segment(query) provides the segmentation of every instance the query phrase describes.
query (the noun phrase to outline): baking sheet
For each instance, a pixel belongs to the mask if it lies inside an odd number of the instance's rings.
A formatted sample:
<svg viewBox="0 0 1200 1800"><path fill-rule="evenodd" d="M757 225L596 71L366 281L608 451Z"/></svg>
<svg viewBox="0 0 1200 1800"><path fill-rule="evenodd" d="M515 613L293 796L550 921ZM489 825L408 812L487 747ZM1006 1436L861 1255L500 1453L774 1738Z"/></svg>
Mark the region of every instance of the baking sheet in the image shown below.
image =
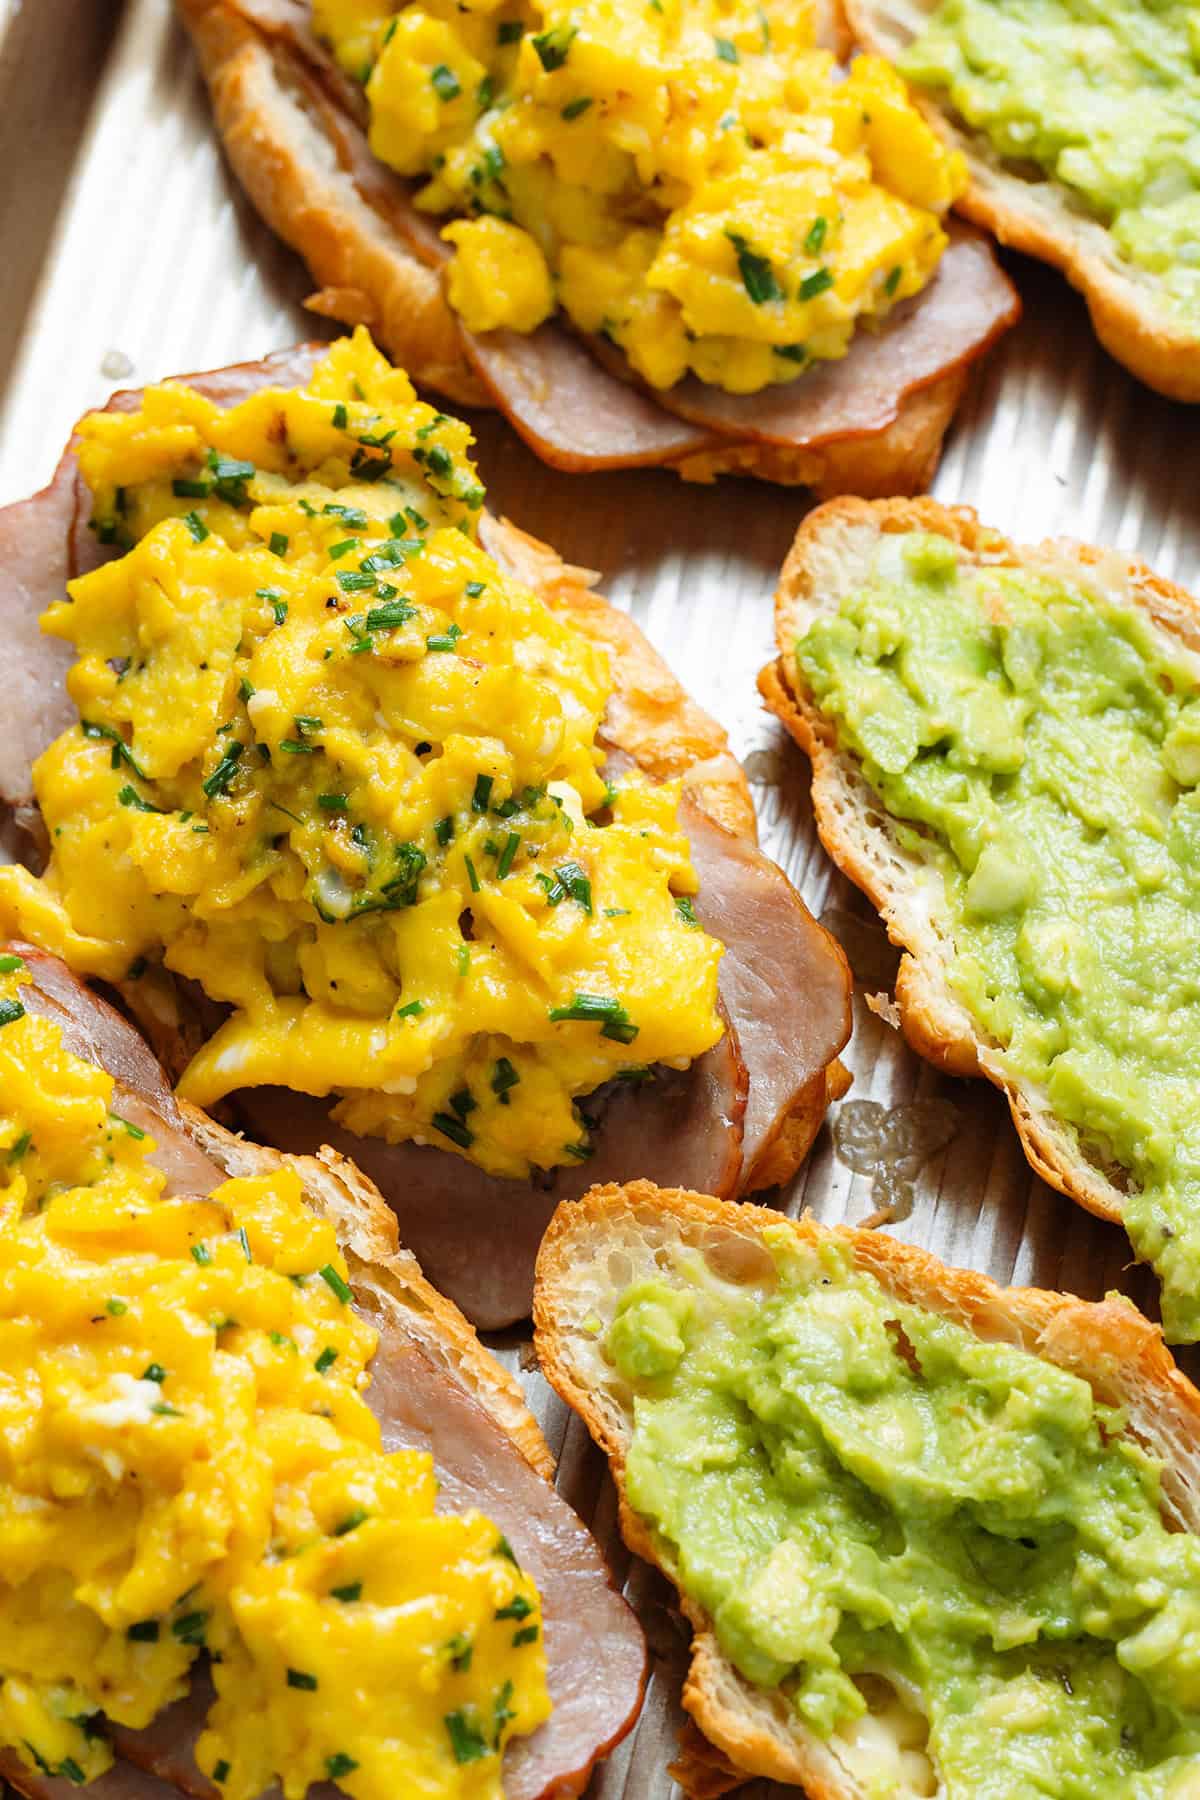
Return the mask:
<svg viewBox="0 0 1200 1800"><path fill-rule="evenodd" d="M189 48L161 0L0 0L0 479L0 504L46 481L75 416L120 386L261 355L299 338L332 335L299 305L309 286L302 266L263 229L223 168ZM823 858L807 804L807 763L759 704L753 677L772 652L771 596L776 573L804 508L804 496L742 480L694 488L661 471L571 478L545 469L495 417L477 418L478 459L492 507L603 575L604 591L634 614L694 696L723 721L753 780L764 846L787 870L810 906L843 937L866 987L886 981L891 958L872 911ZM1049 270L1014 260L1027 316L978 373L952 432L933 492L945 502L974 504L988 522L1025 541L1057 533L1137 552L1167 577L1194 583L1200 544L1200 414L1158 399L1129 378L1098 349L1082 305ZM855 1085L822 1134L785 1203L829 1221L861 1222L876 1208L872 1174L846 1160L863 1101L890 1112L901 1135L928 1114L913 1105L938 1100L954 1135L916 1177L911 1215L888 1228L952 1261L1010 1281L1062 1287L1092 1298L1118 1286L1152 1307L1153 1284L1131 1269L1124 1234L1092 1219L1031 1176L1002 1102L986 1084L942 1079L866 1007L860 987L848 1061ZM521 1332L492 1340L521 1377L559 1463L558 1486L595 1531L648 1632L655 1670L641 1724L592 1781L588 1800L675 1800L679 1792L664 1771L674 1748L686 1639L661 1580L627 1555L616 1531L614 1496L598 1452L538 1374ZM743 1792L757 1800L797 1791L754 1782Z"/></svg>

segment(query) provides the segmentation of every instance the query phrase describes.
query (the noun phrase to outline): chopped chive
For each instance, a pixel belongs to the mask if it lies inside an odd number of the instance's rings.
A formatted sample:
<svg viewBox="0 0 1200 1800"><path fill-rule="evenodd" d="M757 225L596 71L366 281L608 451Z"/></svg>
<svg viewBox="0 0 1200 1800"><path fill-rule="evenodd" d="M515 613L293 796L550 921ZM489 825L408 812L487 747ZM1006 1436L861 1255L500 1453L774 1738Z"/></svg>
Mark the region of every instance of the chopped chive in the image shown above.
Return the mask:
<svg viewBox="0 0 1200 1800"><path fill-rule="evenodd" d="M447 815L437 821L434 827L434 835L439 845L445 847L453 836L453 816Z"/></svg>
<svg viewBox="0 0 1200 1800"><path fill-rule="evenodd" d="M338 1751L329 1756L326 1760L326 1769L328 1778L333 1781L337 1781L360 1767L357 1761L344 1752Z"/></svg>
<svg viewBox="0 0 1200 1800"><path fill-rule="evenodd" d="M533 36L531 40L544 70L551 73L562 67L566 62L571 44L577 34L577 26L560 23L537 35Z"/></svg>
<svg viewBox="0 0 1200 1800"><path fill-rule="evenodd" d="M466 1149L470 1148L474 1141L474 1134L460 1119L448 1113L439 1111L433 1114L431 1121L434 1128L461 1148Z"/></svg>
<svg viewBox="0 0 1200 1800"><path fill-rule="evenodd" d="M347 806L347 795L343 793L322 793L317 796L318 808L327 811L345 811Z"/></svg>
<svg viewBox="0 0 1200 1800"><path fill-rule="evenodd" d="M473 1653L473 1644L467 1633L459 1633L446 1642L445 1648L450 1657L451 1665L456 1672L466 1672L470 1669Z"/></svg>
<svg viewBox="0 0 1200 1800"><path fill-rule="evenodd" d="M473 791L472 806L473 811L482 813L488 810L493 784L493 776L481 773L477 776Z"/></svg>
<svg viewBox="0 0 1200 1800"><path fill-rule="evenodd" d="M523 35L524 27L520 20L506 20L499 23L497 30L497 44L506 45L519 41Z"/></svg>
<svg viewBox="0 0 1200 1800"><path fill-rule="evenodd" d="M465 584L465 594L469 597L475 598L481 596L487 587L485 582L474 580Z"/></svg>
<svg viewBox="0 0 1200 1800"><path fill-rule="evenodd" d="M520 1076L511 1061L504 1056L497 1060L490 1084L500 1103L505 1105L509 1104L508 1095L509 1090L519 1084Z"/></svg>
<svg viewBox="0 0 1200 1800"><path fill-rule="evenodd" d="M326 1346L315 1360L314 1367L318 1373L325 1373L338 1358L338 1351L331 1346Z"/></svg>
<svg viewBox="0 0 1200 1800"><path fill-rule="evenodd" d="M375 577L369 573L358 571L339 570L336 576L337 583L344 592L362 592L375 590L376 582Z"/></svg>
<svg viewBox="0 0 1200 1800"><path fill-rule="evenodd" d="M280 751L289 754L315 754L319 747L301 740L293 739L282 739L278 747Z"/></svg>
<svg viewBox="0 0 1200 1800"><path fill-rule="evenodd" d="M898 265L891 269L885 281L884 286L885 293L890 297L894 294L900 282L902 275L902 267Z"/></svg>
<svg viewBox="0 0 1200 1800"><path fill-rule="evenodd" d="M332 416L332 424L336 430L346 430L348 423L348 412L344 403L338 402L334 408Z"/></svg>
<svg viewBox="0 0 1200 1800"><path fill-rule="evenodd" d="M415 608L402 601L390 600L384 604L367 611L365 623L367 631L386 630L400 626L415 616Z"/></svg>
<svg viewBox="0 0 1200 1800"><path fill-rule="evenodd" d="M735 251L740 274L746 291L753 303L757 305L783 298L783 293L769 259L752 250L744 236L729 230L726 234Z"/></svg>
<svg viewBox="0 0 1200 1800"><path fill-rule="evenodd" d="M140 1379L153 1382L160 1385L164 1383L167 1378L167 1371L159 1364L153 1361L143 1372Z"/></svg>
<svg viewBox="0 0 1200 1800"><path fill-rule="evenodd" d="M470 952L469 945L465 942L461 942L457 950L457 971L460 978L465 978L469 972L470 964Z"/></svg>
<svg viewBox="0 0 1200 1800"><path fill-rule="evenodd" d="M8 953L0 956L0 974L8 974L19 970L23 970L26 966L23 958L16 954Z"/></svg>
<svg viewBox="0 0 1200 1800"><path fill-rule="evenodd" d="M25 1015L26 1010L21 1002L13 999L1 999L0 1004L0 1028L16 1022Z"/></svg>
<svg viewBox="0 0 1200 1800"><path fill-rule="evenodd" d="M337 1298L344 1304L348 1304L352 1298L352 1291L349 1285L334 1266L327 1263L317 1271Z"/></svg>
<svg viewBox="0 0 1200 1800"><path fill-rule="evenodd" d="M493 1554L500 1556L512 1563L516 1568L520 1566L510 1543L506 1535L501 1534L497 1539L493 1547Z"/></svg>
<svg viewBox="0 0 1200 1800"><path fill-rule="evenodd" d="M461 94L461 85L455 72L444 64L438 64L431 72L431 82L440 99L446 102L452 101Z"/></svg>
<svg viewBox="0 0 1200 1800"><path fill-rule="evenodd" d="M339 1538L349 1534L356 1529L367 1520L368 1514L365 1508L360 1506L353 1509L334 1529L332 1535Z"/></svg>
<svg viewBox="0 0 1200 1800"><path fill-rule="evenodd" d="M699 923L692 900L689 896L676 897L675 904L676 911L686 924L697 927Z"/></svg>
<svg viewBox="0 0 1200 1800"><path fill-rule="evenodd" d="M466 1708L444 1715L444 1720L450 1739L451 1747L456 1763L461 1765L485 1758L491 1753L490 1747L474 1719L473 1715L469 1716Z"/></svg>
<svg viewBox="0 0 1200 1800"><path fill-rule="evenodd" d="M225 746L221 759L211 775L202 784L202 790L209 799L227 794L245 747L234 739Z"/></svg>
<svg viewBox="0 0 1200 1800"><path fill-rule="evenodd" d="M194 1261L201 1266L209 1266L212 1261L211 1253L207 1245L201 1243L191 1247L191 1254Z"/></svg>
<svg viewBox="0 0 1200 1800"><path fill-rule="evenodd" d="M828 228L828 221L824 216L818 215L809 230L804 241L804 249L807 254L812 255L818 254L824 245Z"/></svg>
<svg viewBox="0 0 1200 1800"><path fill-rule="evenodd" d="M593 99L589 96L581 96L563 106L560 115L562 119L569 122L581 116L593 105Z"/></svg>
<svg viewBox="0 0 1200 1800"><path fill-rule="evenodd" d="M31 1147L32 1141L32 1132L27 1130L20 1135L9 1149L7 1155L7 1161L9 1165L15 1165L21 1162Z"/></svg>
<svg viewBox="0 0 1200 1800"><path fill-rule="evenodd" d="M222 1784L227 1780L231 1770L231 1765L227 1760L221 1759L214 1767L212 1774L213 1781L218 1784Z"/></svg>
<svg viewBox="0 0 1200 1800"><path fill-rule="evenodd" d="M198 498L207 498L211 492L212 484L204 479L177 478L172 481L172 494L177 497Z"/></svg>
<svg viewBox="0 0 1200 1800"><path fill-rule="evenodd" d="M799 300L806 301L815 297L834 286L834 276L827 267L822 267L801 281L798 290Z"/></svg>
<svg viewBox="0 0 1200 1800"><path fill-rule="evenodd" d="M358 547L360 540L354 536L340 541L330 547L327 553L331 560L337 560L350 551Z"/></svg>
<svg viewBox="0 0 1200 1800"><path fill-rule="evenodd" d="M201 543L211 535L209 529L194 510L183 515L183 521L195 542Z"/></svg>
<svg viewBox="0 0 1200 1800"><path fill-rule="evenodd" d="M521 842L521 834L514 832L510 832L507 837L497 865L497 879L504 879L510 872L516 852Z"/></svg>
<svg viewBox="0 0 1200 1800"><path fill-rule="evenodd" d="M774 354L788 360L798 363L805 363L808 359L806 344L800 343L774 346Z"/></svg>
<svg viewBox="0 0 1200 1800"><path fill-rule="evenodd" d="M351 1603L360 1599L362 1592L362 1581L357 1581L331 1590L332 1597L343 1603Z"/></svg>
<svg viewBox="0 0 1200 1800"><path fill-rule="evenodd" d="M395 1017L399 1018L416 1017L421 1015L425 1009L421 1000L414 1000L396 1009Z"/></svg>
<svg viewBox="0 0 1200 1800"><path fill-rule="evenodd" d="M245 1259L248 1264L253 1264L253 1258L246 1228L241 1226L235 1235L243 1253Z"/></svg>
<svg viewBox="0 0 1200 1800"><path fill-rule="evenodd" d="M161 811L141 796L132 786L127 784L119 790L117 797L119 804L144 813L157 814Z"/></svg>
<svg viewBox="0 0 1200 1800"><path fill-rule="evenodd" d="M452 622L445 633L437 634L427 637L426 646L429 651L444 652L453 651L458 639L463 635L461 627Z"/></svg>
<svg viewBox="0 0 1200 1800"><path fill-rule="evenodd" d="M160 1625L158 1620L150 1619L135 1623L127 1629L126 1636L129 1641L138 1642L158 1642L160 1634Z"/></svg>
<svg viewBox="0 0 1200 1800"><path fill-rule="evenodd" d="M519 1621L526 1619L533 1610L532 1604L524 1595L517 1595L504 1607L494 1612L494 1618L498 1621L509 1619Z"/></svg>
<svg viewBox="0 0 1200 1800"><path fill-rule="evenodd" d="M269 540L269 549L271 553L281 558L286 556L289 546L289 537L281 532L271 532Z"/></svg>
<svg viewBox="0 0 1200 1800"><path fill-rule="evenodd" d="M467 871L470 888L472 892L480 892L480 883L474 863L470 855L464 853L464 863Z"/></svg>
<svg viewBox="0 0 1200 1800"><path fill-rule="evenodd" d="M365 529L369 522L367 513L361 509L330 502L322 507L322 514L340 518L349 529Z"/></svg>
<svg viewBox="0 0 1200 1800"><path fill-rule="evenodd" d="M519 1647L529 1643L536 1642L540 1634L538 1624L534 1623L523 1627L514 1633L511 1642L513 1647Z"/></svg>
<svg viewBox="0 0 1200 1800"><path fill-rule="evenodd" d="M171 1627L173 1636L180 1642L194 1647L203 1646L205 1639L205 1629L209 1616L207 1612L197 1611L175 1620Z"/></svg>
<svg viewBox="0 0 1200 1800"><path fill-rule="evenodd" d="M717 57L727 63L736 64L740 62L740 56L736 45L730 40L721 36L714 36L714 43Z"/></svg>
<svg viewBox="0 0 1200 1800"><path fill-rule="evenodd" d="M622 1018L625 1014L625 1009L619 1001L613 998L577 992L570 1004L549 1009L550 1021L603 1021Z"/></svg>
<svg viewBox="0 0 1200 1800"><path fill-rule="evenodd" d="M286 1680L289 1687L306 1691L318 1691L318 1679L310 1673L289 1667L286 1672Z"/></svg>
<svg viewBox="0 0 1200 1800"><path fill-rule="evenodd" d="M128 1311L128 1306L126 1302L113 1296L106 1301L106 1311L110 1316L117 1317L124 1316Z"/></svg>

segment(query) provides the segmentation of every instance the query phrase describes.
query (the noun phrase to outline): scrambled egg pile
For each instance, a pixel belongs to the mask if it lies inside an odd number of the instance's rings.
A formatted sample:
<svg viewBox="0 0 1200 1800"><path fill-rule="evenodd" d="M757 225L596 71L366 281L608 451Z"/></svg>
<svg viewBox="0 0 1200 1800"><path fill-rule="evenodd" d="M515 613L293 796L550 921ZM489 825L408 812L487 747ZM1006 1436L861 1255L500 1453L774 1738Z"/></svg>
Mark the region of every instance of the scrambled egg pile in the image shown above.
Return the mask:
<svg viewBox="0 0 1200 1800"><path fill-rule="evenodd" d="M112 1763L102 1717L140 1728L187 1691L192 1665L207 1652L217 1693L197 1759L229 1800L252 1800L279 1780L289 1800L329 1778L359 1800L389 1800L400 1791L453 1800L499 1800L501 1751L511 1733L530 1731L549 1714L537 1592L494 1525L481 1515L436 1516L433 1462L424 1452L382 1453L379 1429L362 1396L377 1336L351 1309L347 1271L331 1226L309 1212L294 1171L227 1181L207 1197L164 1197L150 1138L116 1114L111 1077L65 1050L59 1026L24 1009L25 966L12 954L0 958L0 1740L42 1770L83 1784Z"/></svg>
<svg viewBox="0 0 1200 1800"><path fill-rule="evenodd" d="M427 178L416 203L433 213L465 215L442 232L454 247L448 296L470 330L533 330L560 305L574 325L619 347L646 382L666 389L688 373L737 393L792 380L815 360L843 356L859 320L877 320L929 281L947 240L939 221L966 183L964 160L944 147L914 106L900 77L880 57L860 56L846 74L816 42L813 0L420 0L313 0L314 24L350 75L365 84L374 154L405 176Z"/></svg>
<svg viewBox="0 0 1200 1800"><path fill-rule="evenodd" d="M341 1098L336 1116L355 1131L435 1143L509 1177L587 1157L591 1143L574 1098L660 1061L683 1067L720 1038L716 985L721 946L698 927L689 897L697 883L677 817L678 787L629 778L610 789L598 772L597 728L612 686L607 655L498 567L474 539L483 492L467 459L468 427L420 403L362 332L333 346L305 390L265 391L226 412L180 385L149 389L139 412L90 415L81 425L79 453L101 537L130 547L125 555L75 582L42 623L79 650L68 684L81 718L41 756L34 782L53 852L44 880L16 868L0 869L0 929L42 944L83 972L121 981L159 959L233 1010L186 1070L179 1091L203 1107L241 1086L270 1083Z"/></svg>

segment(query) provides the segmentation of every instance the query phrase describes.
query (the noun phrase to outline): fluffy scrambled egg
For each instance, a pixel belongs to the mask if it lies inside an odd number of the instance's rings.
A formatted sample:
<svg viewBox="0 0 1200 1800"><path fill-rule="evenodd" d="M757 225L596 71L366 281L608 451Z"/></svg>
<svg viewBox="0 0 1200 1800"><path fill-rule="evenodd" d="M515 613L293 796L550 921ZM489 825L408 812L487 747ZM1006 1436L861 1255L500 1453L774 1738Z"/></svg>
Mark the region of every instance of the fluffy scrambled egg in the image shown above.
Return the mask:
<svg viewBox="0 0 1200 1800"><path fill-rule="evenodd" d="M253 1800L279 1780L289 1800L328 1778L359 1800L389 1800L400 1791L448 1800L499 1800L501 1752L511 1733L530 1731L549 1714L538 1593L495 1526L481 1514L434 1515L436 1479L427 1453L381 1451L379 1428L363 1398L377 1335L351 1309L347 1270L331 1227L308 1210L294 1171L224 1182L208 1198L165 1197L150 1138L116 1114L111 1077L67 1051L59 1026L24 1009L21 960L0 957L0 1740L42 1770L83 1784L112 1763L104 1719L139 1728L187 1691L192 1666L207 1653L217 1696L198 1746L198 1764L230 1800Z"/></svg>
<svg viewBox="0 0 1200 1800"><path fill-rule="evenodd" d="M336 1116L356 1131L446 1146L505 1176L586 1158L591 1144L575 1098L660 1061L683 1067L720 1038L716 985L721 946L698 927L689 898L697 884L677 816L678 786L602 780L595 735L612 686L607 655L496 565L474 538L483 492L467 459L468 427L420 403L362 332L333 346L305 390L266 390L226 412L181 385L149 389L139 412L91 415L80 426L79 456L102 537L129 546L125 555L73 583L42 624L79 651L68 684L81 718L40 757L34 782L53 850L44 880L13 867L0 870L0 928L43 944L81 971L120 981L159 960L232 1010L183 1075L181 1093L205 1107L237 1087L269 1083L340 1098Z"/></svg>
<svg viewBox="0 0 1200 1800"><path fill-rule="evenodd" d="M575 327L616 344L647 383L666 389L688 373L737 393L792 380L815 360L842 357L858 322L877 320L929 281L947 240L939 220L966 184L964 159L946 149L915 108L900 77L880 57L860 56L845 73L815 42L812 0L408 0L313 0L314 23L348 73L365 84L374 154L406 176L425 178L416 203L432 213L463 215L442 234L454 246L447 296L472 330L533 330L560 305Z"/></svg>

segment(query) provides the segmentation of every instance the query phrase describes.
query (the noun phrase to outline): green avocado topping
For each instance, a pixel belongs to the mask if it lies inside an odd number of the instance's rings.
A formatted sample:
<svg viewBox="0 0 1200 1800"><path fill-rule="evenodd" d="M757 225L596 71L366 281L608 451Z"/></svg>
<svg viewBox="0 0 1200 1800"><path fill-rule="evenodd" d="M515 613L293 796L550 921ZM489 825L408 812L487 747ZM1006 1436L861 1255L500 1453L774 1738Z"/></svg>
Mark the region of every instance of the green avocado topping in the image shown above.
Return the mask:
<svg viewBox="0 0 1200 1800"><path fill-rule="evenodd" d="M1087 589L1083 572L1064 562L1062 575L999 566L962 574L947 540L915 534L885 538L872 577L832 615L821 618L796 646L797 673L897 822L901 842L927 866L925 900L952 949L947 978L983 1032L1000 1046L1001 1068L1034 1085L1095 1161L1125 1187L1124 1222L1136 1250L1160 1274L1166 1334L1177 1342L1200 1338L1200 660L1155 629L1141 610Z"/></svg>
<svg viewBox="0 0 1200 1800"><path fill-rule="evenodd" d="M1064 186L1074 207L1110 226L1119 255L1160 277L1167 300L1185 316L1200 319L1200 155L1200 11L1191 0L945 0L899 62L909 79L944 96L959 117L984 134L1001 157L1049 173Z"/></svg>
<svg viewBox="0 0 1200 1800"><path fill-rule="evenodd" d="M628 1502L658 1536L686 1594L711 1616L721 1648L750 1682L781 1690L804 1724L852 1761L869 1695L889 1681L910 1714L891 1772L875 1760L869 1792L933 1791L902 1779L927 1722L927 1754L949 1800L1174 1800L1190 1790L1200 1752L1200 1539L1163 1523L1159 1467L1083 1379L1007 1342L986 1342L938 1314L894 1300L831 1239L803 1246L784 1223L762 1233L775 1273L737 1286L686 1254L666 1275L626 1289L607 1339L608 1356L634 1391L635 1423L626 1466Z"/></svg>

